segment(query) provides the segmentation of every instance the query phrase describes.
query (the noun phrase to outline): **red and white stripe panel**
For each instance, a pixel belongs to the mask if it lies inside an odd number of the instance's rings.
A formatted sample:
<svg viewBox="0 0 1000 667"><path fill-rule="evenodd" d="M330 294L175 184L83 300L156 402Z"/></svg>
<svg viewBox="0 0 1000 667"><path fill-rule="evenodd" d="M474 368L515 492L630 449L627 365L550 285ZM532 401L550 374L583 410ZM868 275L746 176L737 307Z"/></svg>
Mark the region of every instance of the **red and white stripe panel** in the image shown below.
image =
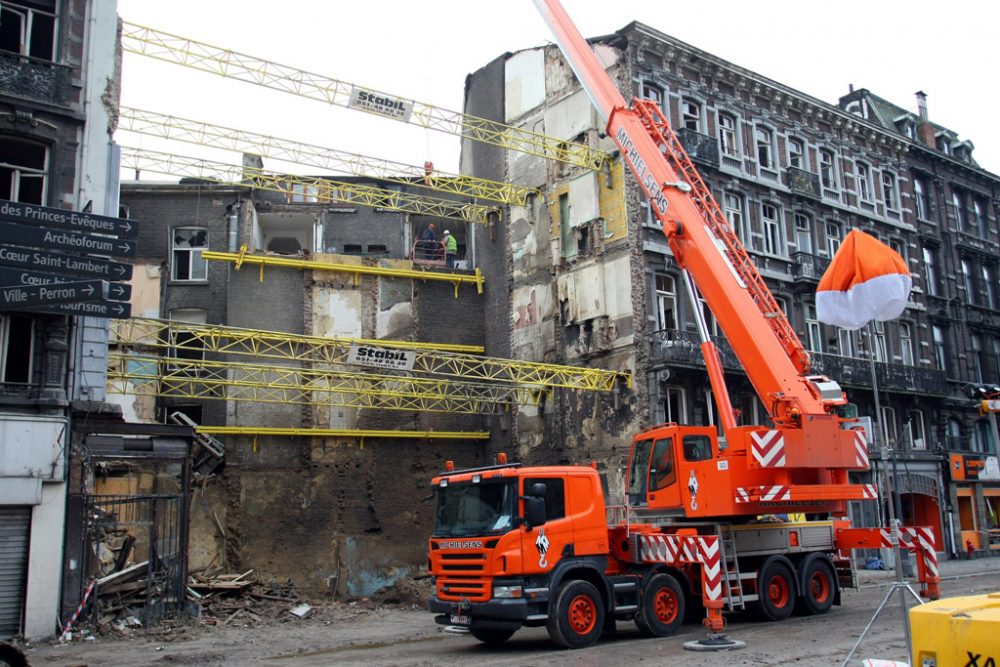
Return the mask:
<svg viewBox="0 0 1000 667"><path fill-rule="evenodd" d="M703 581L705 597L709 600L720 600L722 596L722 572L721 553L719 539L714 536L698 538L701 558L703 565Z"/></svg>
<svg viewBox="0 0 1000 667"><path fill-rule="evenodd" d="M865 433L862 429L856 429L852 432L854 433L856 460L857 467L864 469L869 469L869 456Z"/></svg>
<svg viewBox="0 0 1000 667"><path fill-rule="evenodd" d="M900 546L905 548L918 550L922 552L925 566L929 575L938 577L938 560L934 545L934 539L932 529L925 527L900 527L899 531L900 537ZM883 528L880 532L883 547L892 549L891 536L891 529Z"/></svg>
<svg viewBox="0 0 1000 667"><path fill-rule="evenodd" d="M791 500L790 487L781 485L770 486L766 485L762 485L757 487L737 487L735 494L735 503L742 504L757 502L767 502L786 501Z"/></svg>
<svg viewBox="0 0 1000 667"><path fill-rule="evenodd" d="M781 431L776 430L751 432L751 452L761 467L784 467L786 463L784 439Z"/></svg>
<svg viewBox="0 0 1000 667"><path fill-rule="evenodd" d="M677 562L681 549L682 538L672 535L638 535L640 562L659 562L672 564Z"/></svg>
<svg viewBox="0 0 1000 667"><path fill-rule="evenodd" d="M863 489L864 499L877 499L878 495L876 485L872 484L864 484Z"/></svg>

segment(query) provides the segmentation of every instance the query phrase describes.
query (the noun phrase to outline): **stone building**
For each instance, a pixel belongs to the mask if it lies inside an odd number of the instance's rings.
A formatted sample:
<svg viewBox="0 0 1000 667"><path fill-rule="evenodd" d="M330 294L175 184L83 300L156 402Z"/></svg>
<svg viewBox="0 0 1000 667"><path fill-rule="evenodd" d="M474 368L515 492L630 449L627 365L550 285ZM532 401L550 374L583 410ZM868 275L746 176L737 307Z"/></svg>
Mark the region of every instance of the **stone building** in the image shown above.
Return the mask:
<svg viewBox="0 0 1000 667"><path fill-rule="evenodd" d="M79 567L76 560L63 561L63 538L66 519L68 453L71 441L72 415L102 411L105 383L107 327L104 319L7 311L0 312L0 573L0 639L19 633L32 640L54 635L59 623L61 570ZM116 159L110 136L117 114L119 65L116 3L87 0L2 0L0 10L0 199L71 209L109 215L117 215Z"/></svg>
<svg viewBox="0 0 1000 667"><path fill-rule="evenodd" d="M844 98L840 106L819 100L700 50L642 24L636 23L590 42L625 96L657 100L808 351L815 370L840 382L858 416L872 419L875 468L894 470L903 520L934 526L941 551L952 551L960 538L958 513L973 514L971 497L981 519L996 509L984 493L952 490L945 451L959 447L997 452L964 387L969 382L994 382L987 369L993 354L988 299L997 286L992 267L983 269L996 239L995 178L971 161L971 144L902 110L886 113L887 124L857 108L858 96ZM511 207L501 247L507 260L483 267L488 280L510 279L512 297L502 304L511 320L511 353L528 358L575 361L635 370L636 386L631 397L610 407L591 403L539 416L520 413L515 436L526 460L586 462L593 458L611 470L622 466L630 435L639 427L667 421L706 425L718 423L692 315L675 261L631 174L622 175L621 160L556 46L503 55L468 77L465 111L613 152L610 167L602 173L548 163L535 157L464 144L463 170L540 188L542 201L530 208ZM855 227L878 237L902 255L912 270L916 288L902 318L859 332L823 325L816 317L814 295L818 281L846 233ZM710 313L705 316L720 348L728 386L742 423L767 423L767 415ZM937 299L925 282L943 279L952 264L971 286L980 308L967 308L966 286L953 285ZM863 524L886 520L879 507L851 508ZM944 266L928 265L928 248L949 252ZM976 231L974 241L951 233L957 223ZM964 349L980 349L980 373ZM917 197L925 197L928 213L917 212ZM930 132L940 144L918 139Z"/></svg>

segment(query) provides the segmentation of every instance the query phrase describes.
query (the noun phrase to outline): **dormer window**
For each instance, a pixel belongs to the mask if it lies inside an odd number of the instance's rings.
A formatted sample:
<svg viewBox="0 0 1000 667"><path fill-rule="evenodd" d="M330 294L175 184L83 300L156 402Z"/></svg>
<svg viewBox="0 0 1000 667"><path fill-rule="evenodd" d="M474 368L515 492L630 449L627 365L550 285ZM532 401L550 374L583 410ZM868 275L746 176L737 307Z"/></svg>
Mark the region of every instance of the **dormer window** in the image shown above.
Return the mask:
<svg viewBox="0 0 1000 667"><path fill-rule="evenodd" d="M937 149L947 155L952 155L952 147L951 142L946 136L940 135L936 139L936 145Z"/></svg>

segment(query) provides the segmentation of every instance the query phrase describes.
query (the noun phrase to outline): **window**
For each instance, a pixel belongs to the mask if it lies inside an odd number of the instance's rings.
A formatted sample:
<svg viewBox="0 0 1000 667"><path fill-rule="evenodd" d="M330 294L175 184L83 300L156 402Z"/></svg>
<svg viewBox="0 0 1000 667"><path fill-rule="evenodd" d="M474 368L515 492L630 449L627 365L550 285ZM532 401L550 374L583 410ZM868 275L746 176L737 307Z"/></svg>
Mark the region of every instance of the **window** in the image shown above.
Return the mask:
<svg viewBox="0 0 1000 667"><path fill-rule="evenodd" d="M857 193L860 200L867 202L872 201L871 176L870 168L866 163L858 162L856 165L856 171Z"/></svg>
<svg viewBox="0 0 1000 667"><path fill-rule="evenodd" d="M962 425L959 420L953 417L949 417L946 423L946 429L947 445L949 449L965 449L962 439Z"/></svg>
<svg viewBox="0 0 1000 667"><path fill-rule="evenodd" d="M208 248L207 230L202 228L180 227L172 230L172 256L171 279L177 281L207 280L207 261L202 258L202 252Z"/></svg>
<svg viewBox="0 0 1000 667"><path fill-rule="evenodd" d="M826 252L828 256L833 257L839 249L843 234L843 229L841 224L837 222L827 222L825 225L826 241Z"/></svg>
<svg viewBox="0 0 1000 667"><path fill-rule="evenodd" d="M34 331L34 317L17 314L0 314L0 383L5 384L15 383L24 384L31 382L32 370Z"/></svg>
<svg viewBox="0 0 1000 667"><path fill-rule="evenodd" d="M733 157L739 157L739 149L737 141L737 122L735 116L725 113L719 113L718 117L720 149L723 155Z"/></svg>
<svg viewBox="0 0 1000 667"><path fill-rule="evenodd" d="M922 249L923 260L926 276L926 288L929 295L934 296L940 296L940 288L937 249L925 246Z"/></svg>
<svg viewBox="0 0 1000 667"><path fill-rule="evenodd" d="M649 473L649 491L656 491L667 487L677 482L677 473L673 455L673 438L664 438L656 441L653 450Z"/></svg>
<svg viewBox="0 0 1000 667"><path fill-rule="evenodd" d="M772 148L773 146L773 134L769 129L762 127L755 128L755 139L757 160L761 169L774 169Z"/></svg>
<svg viewBox="0 0 1000 667"><path fill-rule="evenodd" d="M892 407L882 407L881 411L882 423L886 439L886 445L892 448L896 448L898 443L898 432L895 411Z"/></svg>
<svg viewBox="0 0 1000 667"><path fill-rule="evenodd" d="M718 323L705 298L699 293L698 297L703 317L708 331L711 336L718 336L719 332Z"/></svg>
<svg viewBox="0 0 1000 667"><path fill-rule="evenodd" d="M886 208L894 210L898 208L897 184L895 175L884 170L881 175L883 199Z"/></svg>
<svg viewBox="0 0 1000 667"><path fill-rule="evenodd" d="M655 281L658 321L658 327L660 330L671 329L678 329L676 302L675 282L673 277L665 274L656 274Z"/></svg>
<svg viewBox="0 0 1000 667"><path fill-rule="evenodd" d="M291 203L316 203L318 200L318 195L319 191L318 186L313 184L293 183L289 199Z"/></svg>
<svg viewBox="0 0 1000 667"><path fill-rule="evenodd" d="M45 204L46 194L47 149L44 145L11 137L1 137L0 142L0 199L40 205Z"/></svg>
<svg viewBox="0 0 1000 667"><path fill-rule="evenodd" d="M819 151L820 165L820 175L823 188L836 189L837 185L835 170L835 160L834 153L826 148Z"/></svg>
<svg viewBox="0 0 1000 667"><path fill-rule="evenodd" d="M0 50L50 61L54 60L55 16L54 12L55 4L54 0L42 1L29 2L36 7L29 7L7 2L0 4Z"/></svg>
<svg viewBox="0 0 1000 667"><path fill-rule="evenodd" d="M850 357L855 357L857 350L855 331L837 327L838 337L838 348L841 356Z"/></svg>
<svg viewBox="0 0 1000 667"><path fill-rule="evenodd" d="M965 290L966 298L966 302L970 304L975 304L974 294L974 290L972 273L969 261L963 258L960 263L962 278L962 283Z"/></svg>
<svg viewBox="0 0 1000 667"><path fill-rule="evenodd" d="M809 168L806 163L805 144L801 139L792 137L788 139L788 163L789 167L806 170Z"/></svg>
<svg viewBox="0 0 1000 667"><path fill-rule="evenodd" d="M780 220L780 212L777 206L767 203L763 203L761 207L764 232L764 252L774 255L784 255L783 248Z"/></svg>
<svg viewBox="0 0 1000 667"><path fill-rule="evenodd" d="M207 312L202 309L185 308L169 310L169 319L180 324L170 327L170 349L168 355L173 358L193 362L203 361L205 357L204 345L191 327L184 327L183 323L204 325L207 321ZM173 367L173 371L195 376L201 370L201 366L194 364L179 364Z"/></svg>
<svg viewBox="0 0 1000 667"><path fill-rule="evenodd" d="M876 362L887 362L887 351L885 325L884 321L874 321L874 341L871 342L872 350L870 351L874 356Z"/></svg>
<svg viewBox="0 0 1000 667"><path fill-rule="evenodd" d="M996 308L995 292L995 288L993 276L993 271L990 266L983 264L981 267L981 273L983 288L981 295L981 305L988 308Z"/></svg>
<svg viewBox="0 0 1000 667"><path fill-rule="evenodd" d="M710 439L706 436L702 435L687 435L683 437L683 452L685 461L694 462L708 460L712 459L712 448Z"/></svg>
<svg viewBox="0 0 1000 667"><path fill-rule="evenodd" d="M746 246L750 246L747 230L744 223L743 206L743 199L738 195L726 192L724 195L724 213L731 227L736 234Z"/></svg>
<svg viewBox="0 0 1000 667"><path fill-rule="evenodd" d="M560 478L525 478L523 490L524 495L528 494L533 484L543 484L545 487L545 497L546 521L563 518L566 516L564 479Z"/></svg>
<svg viewBox="0 0 1000 667"><path fill-rule="evenodd" d="M663 93L661 89L650 83L644 82L641 87L641 96L645 99L654 101L658 106L663 107Z"/></svg>
<svg viewBox="0 0 1000 667"><path fill-rule="evenodd" d="M952 151L951 141L946 137L942 136L938 136L936 140L937 149L948 155L950 155Z"/></svg>
<svg viewBox="0 0 1000 667"><path fill-rule="evenodd" d="M977 231L981 237L986 238L988 234L988 221L986 211L986 207L982 200L978 199L974 199L974 213L976 221Z"/></svg>
<svg viewBox="0 0 1000 667"><path fill-rule="evenodd" d="M911 366L915 363L912 333L912 327L910 323L904 322L899 322L899 350L902 364Z"/></svg>
<svg viewBox="0 0 1000 667"><path fill-rule="evenodd" d="M908 434L908 438L911 448L922 450L927 449L927 442L925 434L923 414L920 410L912 410L907 413L907 422L905 427Z"/></svg>
<svg viewBox="0 0 1000 667"><path fill-rule="evenodd" d="M813 250L812 233L812 220L807 214L799 212L794 213L796 241L798 251L812 254Z"/></svg>
<svg viewBox="0 0 1000 667"><path fill-rule="evenodd" d="M970 337L971 350L972 354L972 362L975 382L984 382L984 361L982 341L981 335L977 333L973 333Z"/></svg>
<svg viewBox="0 0 1000 667"><path fill-rule="evenodd" d="M940 326L934 325L932 328L932 338L934 350L934 357L937 368L944 371L948 371L947 360L947 347L944 329Z"/></svg>
<svg viewBox="0 0 1000 667"><path fill-rule="evenodd" d="M701 132L701 105L693 100L686 98L681 101L681 110L682 114L681 123L683 127L696 132Z"/></svg>
<svg viewBox="0 0 1000 667"><path fill-rule="evenodd" d="M929 219L929 213L930 209L927 188L923 177L914 175L913 179L916 213L917 217L924 220Z"/></svg>
<svg viewBox="0 0 1000 667"><path fill-rule="evenodd" d="M806 327L808 349L813 352L823 352L824 348L822 336L821 324L818 320L815 304L804 304Z"/></svg>
<svg viewBox="0 0 1000 667"><path fill-rule="evenodd" d="M985 419L979 419L974 422L973 427L971 451L982 453L987 453L991 452L992 448L991 444L993 441L992 429L989 422Z"/></svg>
<svg viewBox="0 0 1000 667"><path fill-rule="evenodd" d="M966 206L964 193L958 190L954 190L952 194L952 203L955 211L956 227L957 231L968 231L968 216Z"/></svg>
<svg viewBox="0 0 1000 667"><path fill-rule="evenodd" d="M686 418L686 402L684 389L679 387L666 387L663 394L664 400L664 422L668 423L673 422L680 423L684 423Z"/></svg>

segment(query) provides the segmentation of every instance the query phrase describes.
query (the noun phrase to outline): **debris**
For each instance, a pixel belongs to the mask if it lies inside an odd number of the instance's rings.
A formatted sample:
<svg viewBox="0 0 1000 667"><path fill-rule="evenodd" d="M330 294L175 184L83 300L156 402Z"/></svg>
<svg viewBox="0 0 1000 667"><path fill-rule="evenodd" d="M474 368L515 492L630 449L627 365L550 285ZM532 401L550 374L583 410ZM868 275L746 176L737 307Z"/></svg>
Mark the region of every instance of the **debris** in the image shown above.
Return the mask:
<svg viewBox="0 0 1000 667"><path fill-rule="evenodd" d="M314 610L312 606L308 604L301 604L289 610L290 614L300 619L304 619L310 616Z"/></svg>

